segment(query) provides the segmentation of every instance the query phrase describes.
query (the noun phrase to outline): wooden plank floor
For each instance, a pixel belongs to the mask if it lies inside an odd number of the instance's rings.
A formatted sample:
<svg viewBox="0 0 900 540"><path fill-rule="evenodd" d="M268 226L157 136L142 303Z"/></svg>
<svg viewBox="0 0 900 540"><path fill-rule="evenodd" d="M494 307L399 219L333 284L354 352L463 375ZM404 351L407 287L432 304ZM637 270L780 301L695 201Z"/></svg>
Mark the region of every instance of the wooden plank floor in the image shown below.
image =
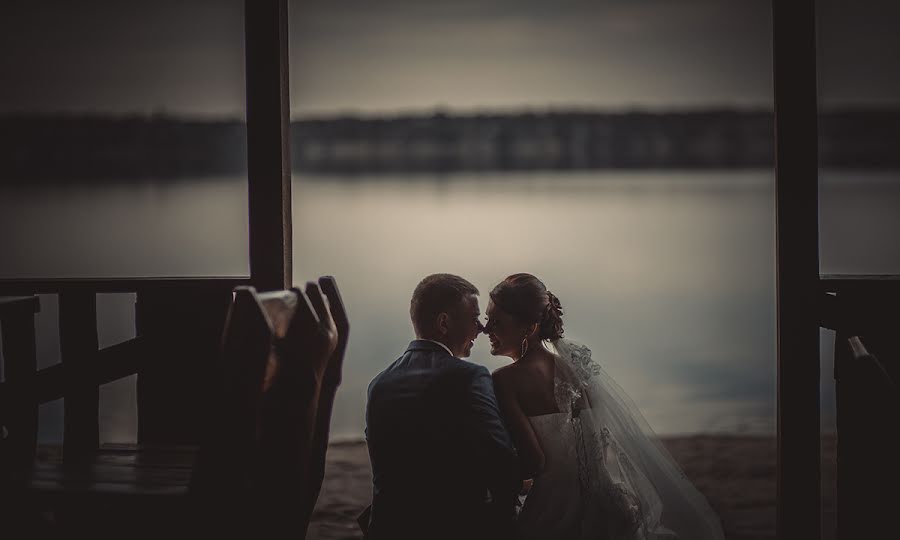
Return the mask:
<svg viewBox="0 0 900 540"><path fill-rule="evenodd" d="M41 446L35 463L29 494L39 500L72 497L112 498L133 497L160 499L168 498L179 499L187 495L191 471L197 452L197 446L148 446L126 445L103 445L97 453L94 461L86 466L75 469L63 467L62 454L60 447Z"/></svg>

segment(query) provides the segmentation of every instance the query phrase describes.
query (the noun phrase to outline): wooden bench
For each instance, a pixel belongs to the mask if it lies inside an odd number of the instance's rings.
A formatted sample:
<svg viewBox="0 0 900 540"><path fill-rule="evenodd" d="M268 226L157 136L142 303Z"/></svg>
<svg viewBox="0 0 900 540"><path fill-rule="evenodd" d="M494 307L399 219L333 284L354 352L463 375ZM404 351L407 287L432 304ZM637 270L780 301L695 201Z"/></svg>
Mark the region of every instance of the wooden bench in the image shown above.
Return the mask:
<svg viewBox="0 0 900 540"><path fill-rule="evenodd" d="M27 427L31 431L14 429L3 445L2 464L12 482L5 482L7 499L19 495L20 505L6 505L7 515L33 516L35 511L53 512L54 522L47 526L60 532L111 533L122 528L147 532L171 527L172 520L201 530L230 529L243 524L259 529L261 521L303 536L321 485L333 399L340 379L349 326L335 280L327 277L300 289L259 294L244 285L227 294L226 312L215 329L216 309L194 309L184 301L166 304L166 299L197 299L182 288L174 294L155 294L149 303L138 296L138 338L102 351L92 350L70 364L72 340L63 346L63 363L39 372L35 370L33 320L38 298L5 300L2 304L4 352L7 377L0 390L4 425ZM138 445L96 445L96 434L76 432L70 420L92 432L97 424L97 409L92 397L100 383L138 373ZM59 397L66 397L65 439L63 449L35 448L38 404ZM86 351L95 343L96 327L74 342ZM25 313L32 332L30 338L17 330L27 325ZM282 508L282 516L271 516L266 509ZM89 423L80 407L94 410ZM74 396L75 412L70 414L70 396ZM211 349L208 338L214 331L215 342ZM60 299L60 316L67 314ZM206 298L222 298L217 294L204 294Z"/></svg>

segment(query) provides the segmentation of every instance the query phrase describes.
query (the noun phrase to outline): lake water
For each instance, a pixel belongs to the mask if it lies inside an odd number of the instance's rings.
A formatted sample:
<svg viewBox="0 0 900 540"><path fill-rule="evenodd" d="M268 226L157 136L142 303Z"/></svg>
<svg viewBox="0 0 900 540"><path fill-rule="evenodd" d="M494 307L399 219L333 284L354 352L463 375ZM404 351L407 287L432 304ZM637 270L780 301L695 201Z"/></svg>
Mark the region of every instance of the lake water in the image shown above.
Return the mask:
<svg viewBox="0 0 900 540"><path fill-rule="evenodd" d="M338 394L332 429L335 438L362 435L366 386L371 378L404 351L413 334L408 319L409 296L420 278L432 272L454 272L471 280L486 296L491 287L510 273L525 271L538 275L563 302L566 336L589 345L600 362L638 404L655 430L665 434L703 432L771 433L775 426L774 178L770 170L751 171L531 172L444 175L296 176L294 182L294 279L296 284L326 273L337 277L353 324L343 384ZM83 187L0 188L0 252L7 253L0 276L230 275L247 273L246 182L239 178L213 178L186 182L138 183ZM821 269L830 273L900 273L900 253L894 240L900 229L900 184L897 173L823 172L821 200ZM102 435L105 440L134 439L133 377L102 388ZM133 336L132 295L99 295L98 314L101 347ZM40 365L58 362L55 297L44 295L38 324ZM833 426L830 336L823 331L823 424ZM48 441L61 437L61 403L43 405L41 438ZM509 360L491 357L484 337L476 343L471 360L494 369Z"/></svg>

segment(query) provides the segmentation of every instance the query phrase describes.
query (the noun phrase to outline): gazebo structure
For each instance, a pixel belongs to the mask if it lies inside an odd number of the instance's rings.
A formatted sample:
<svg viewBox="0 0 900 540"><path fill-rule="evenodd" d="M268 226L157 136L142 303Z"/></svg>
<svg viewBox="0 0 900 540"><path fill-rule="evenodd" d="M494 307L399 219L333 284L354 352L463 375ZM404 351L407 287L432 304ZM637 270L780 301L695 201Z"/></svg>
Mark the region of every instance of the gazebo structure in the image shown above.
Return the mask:
<svg viewBox="0 0 900 540"><path fill-rule="evenodd" d="M6 379L0 387L0 419L8 433L0 463L8 482L18 482L27 490L29 465L35 457L38 404L65 397L64 461L74 467L92 462L99 445L98 412L100 384L133 374L138 374L138 437L141 444L193 444L206 397L196 388L202 388L215 356L234 286L251 285L262 291L290 288L292 276L287 0L245 0L245 23L250 275L200 278L57 279L0 280L0 311ZM865 350L896 352L882 337L893 322L886 306L900 298L900 279L896 276L821 276L819 271L816 46L815 0L773 0L777 239L778 408L777 533L780 539L821 538L820 393L820 327L837 329L839 468L838 530L841 538L861 538L878 531L891 514L865 506L870 503L871 471L883 466L884 478L896 478L898 465L872 458L897 447L883 446L881 454L871 454L872 434L861 428L859 414L877 414L859 403L878 390L895 419L897 394L892 372ZM101 350L97 345L96 294L109 292L136 293L136 339ZM37 371L33 317L38 308L37 293L59 296L60 365Z"/></svg>

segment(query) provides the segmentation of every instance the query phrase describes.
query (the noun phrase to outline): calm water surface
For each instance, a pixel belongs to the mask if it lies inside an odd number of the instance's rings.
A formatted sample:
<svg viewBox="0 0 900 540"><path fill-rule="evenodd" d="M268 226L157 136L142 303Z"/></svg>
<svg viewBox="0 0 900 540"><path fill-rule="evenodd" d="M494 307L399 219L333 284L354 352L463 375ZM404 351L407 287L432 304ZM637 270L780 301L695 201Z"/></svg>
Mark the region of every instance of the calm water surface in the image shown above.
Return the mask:
<svg viewBox="0 0 900 540"><path fill-rule="evenodd" d="M636 172L617 171L386 176L297 176L294 182L294 279L297 284L325 273L337 276L353 323L343 383L334 412L333 434L351 438L362 434L366 387L370 379L404 350L413 333L408 320L408 298L419 279L431 272L453 272L467 277L482 290L482 311L489 288L510 273L525 271L537 274L562 301L567 336L587 344L601 363L639 405L657 432L771 432L775 424L774 181L770 171ZM65 276L223 275L247 273L246 183L238 177L206 180L72 188L48 187L0 192L1 229L0 249L13 255L3 261L2 277L52 273ZM900 229L900 184L895 173L823 173L821 202L822 268L824 272L900 273L900 255L892 240ZM135 437L133 378L102 388L102 429L105 440L127 440ZM132 295L99 295L98 314L101 347L133 336ZM58 361L55 297L44 296L38 325L40 363L45 366ZM829 335L823 333L823 410L826 427L833 422ZM61 436L59 403L43 405L41 437L51 441ZM476 343L471 360L495 369L509 360L491 357L484 337Z"/></svg>

